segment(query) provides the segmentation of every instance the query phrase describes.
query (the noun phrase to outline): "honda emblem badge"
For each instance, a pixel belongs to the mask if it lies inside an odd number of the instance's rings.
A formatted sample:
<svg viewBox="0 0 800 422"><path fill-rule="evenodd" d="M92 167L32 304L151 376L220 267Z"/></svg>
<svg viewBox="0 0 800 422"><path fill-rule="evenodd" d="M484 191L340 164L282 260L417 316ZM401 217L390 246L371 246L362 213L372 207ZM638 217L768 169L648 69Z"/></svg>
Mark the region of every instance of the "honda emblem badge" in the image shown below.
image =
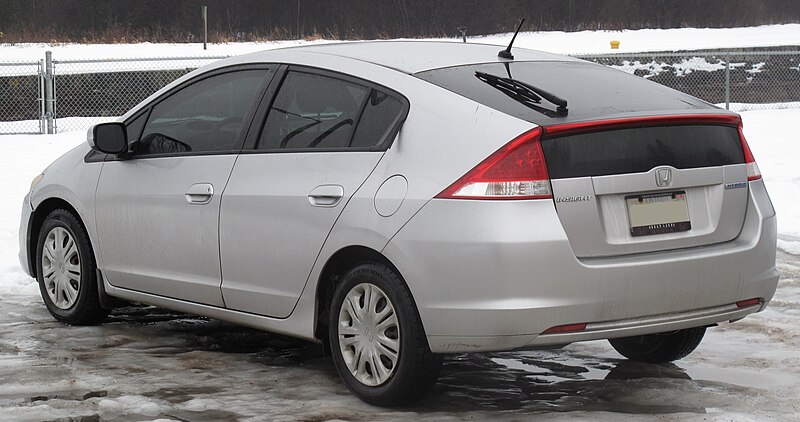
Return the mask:
<svg viewBox="0 0 800 422"><path fill-rule="evenodd" d="M667 168L660 168L655 171L656 185L659 187L667 187L671 185L672 181L672 174L671 169Z"/></svg>

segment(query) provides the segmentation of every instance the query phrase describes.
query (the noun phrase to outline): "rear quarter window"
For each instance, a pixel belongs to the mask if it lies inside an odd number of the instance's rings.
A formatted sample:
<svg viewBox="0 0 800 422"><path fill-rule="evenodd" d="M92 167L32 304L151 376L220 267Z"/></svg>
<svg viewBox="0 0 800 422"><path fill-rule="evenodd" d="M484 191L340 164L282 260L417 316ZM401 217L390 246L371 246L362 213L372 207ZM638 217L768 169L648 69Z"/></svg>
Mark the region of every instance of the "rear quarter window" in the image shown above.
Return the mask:
<svg viewBox="0 0 800 422"><path fill-rule="evenodd" d="M376 147L383 143L389 136L393 136L395 131L392 130L403 116L404 107L402 102L396 98L390 95L377 90L373 89L366 104L353 139L351 146L358 148L367 148Z"/></svg>

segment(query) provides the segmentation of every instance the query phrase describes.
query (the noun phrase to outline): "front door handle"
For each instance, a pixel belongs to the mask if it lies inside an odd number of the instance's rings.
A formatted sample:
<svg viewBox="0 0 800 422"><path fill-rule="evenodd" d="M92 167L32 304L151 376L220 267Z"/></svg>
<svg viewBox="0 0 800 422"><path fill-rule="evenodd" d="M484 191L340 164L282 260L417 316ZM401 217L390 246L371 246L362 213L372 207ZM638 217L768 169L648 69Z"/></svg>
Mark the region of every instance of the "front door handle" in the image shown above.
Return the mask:
<svg viewBox="0 0 800 422"><path fill-rule="evenodd" d="M308 196L309 203L313 206L322 207L335 207L342 199L344 195L344 190L342 186L338 185L321 185L314 188Z"/></svg>
<svg viewBox="0 0 800 422"><path fill-rule="evenodd" d="M187 202L191 204L200 205L208 204L211 200L214 193L213 189L213 185L206 183L200 183L192 185L186 192L185 197Z"/></svg>

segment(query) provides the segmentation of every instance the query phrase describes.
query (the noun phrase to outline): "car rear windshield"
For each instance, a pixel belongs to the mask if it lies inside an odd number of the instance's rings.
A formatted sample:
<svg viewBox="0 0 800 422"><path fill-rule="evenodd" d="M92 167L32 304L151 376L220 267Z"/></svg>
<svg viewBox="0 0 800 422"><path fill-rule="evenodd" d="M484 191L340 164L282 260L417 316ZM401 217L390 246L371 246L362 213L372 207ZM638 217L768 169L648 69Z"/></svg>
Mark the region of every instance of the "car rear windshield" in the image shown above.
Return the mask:
<svg viewBox="0 0 800 422"><path fill-rule="evenodd" d="M714 107L695 98L636 76L604 66L584 61L543 61L473 64L437 69L416 73L417 77L502 112L539 125L548 125L583 120L589 120L616 114L631 113L708 109ZM513 80L550 93L568 102L568 113L557 113L557 106L542 98L538 104L525 101L531 95L517 95L492 83L492 77L508 78L509 74Z"/></svg>
<svg viewBox="0 0 800 422"><path fill-rule="evenodd" d="M640 127L571 135L542 140L542 146L550 177L554 179L646 172L657 166L668 165L680 169L718 166L744 163L744 156L737 128L729 126L713 125L683 125L672 126Z"/></svg>

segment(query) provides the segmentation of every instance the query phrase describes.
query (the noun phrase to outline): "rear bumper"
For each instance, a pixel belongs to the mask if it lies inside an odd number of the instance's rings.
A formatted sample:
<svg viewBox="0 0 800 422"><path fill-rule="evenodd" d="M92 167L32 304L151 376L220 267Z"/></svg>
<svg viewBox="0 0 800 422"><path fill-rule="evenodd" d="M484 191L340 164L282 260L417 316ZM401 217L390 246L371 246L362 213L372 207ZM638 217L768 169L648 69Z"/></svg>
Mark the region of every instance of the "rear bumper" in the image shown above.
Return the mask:
<svg viewBox="0 0 800 422"><path fill-rule="evenodd" d="M740 318L764 308L774 294L779 279L775 263L776 227L775 214L762 181L751 182L747 215L740 235L734 241L702 247L608 258L579 259L575 257L551 201L493 201L431 200L391 241L383 251L402 273L416 301L433 352L491 351L564 344L571 342L646 334L707 325ZM575 323L588 323L586 330L567 334L539 334L551 327ZM735 302L760 297L762 305L739 310Z"/></svg>

